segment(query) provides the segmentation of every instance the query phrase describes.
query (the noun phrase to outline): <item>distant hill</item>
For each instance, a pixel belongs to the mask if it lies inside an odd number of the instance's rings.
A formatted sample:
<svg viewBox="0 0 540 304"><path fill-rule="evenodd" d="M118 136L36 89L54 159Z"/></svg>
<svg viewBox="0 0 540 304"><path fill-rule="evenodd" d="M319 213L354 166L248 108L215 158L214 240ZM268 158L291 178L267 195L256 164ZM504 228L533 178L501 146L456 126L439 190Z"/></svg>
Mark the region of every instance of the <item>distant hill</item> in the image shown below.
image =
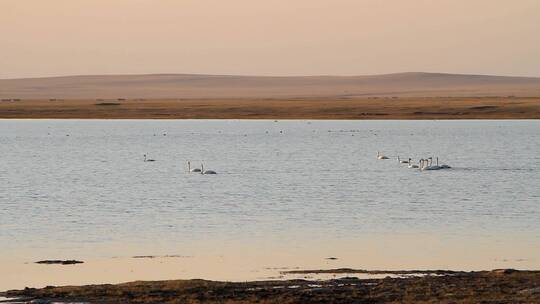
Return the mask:
<svg viewBox="0 0 540 304"><path fill-rule="evenodd" d="M430 73L401 73L393 74L366 76L309 76L287 77L204 75L175 74L75 76L0 80L0 98L41 99L55 98L76 99L115 98L286 98L332 97L339 98L386 96L412 97L465 96L508 96L535 97L540 96L540 78Z"/></svg>

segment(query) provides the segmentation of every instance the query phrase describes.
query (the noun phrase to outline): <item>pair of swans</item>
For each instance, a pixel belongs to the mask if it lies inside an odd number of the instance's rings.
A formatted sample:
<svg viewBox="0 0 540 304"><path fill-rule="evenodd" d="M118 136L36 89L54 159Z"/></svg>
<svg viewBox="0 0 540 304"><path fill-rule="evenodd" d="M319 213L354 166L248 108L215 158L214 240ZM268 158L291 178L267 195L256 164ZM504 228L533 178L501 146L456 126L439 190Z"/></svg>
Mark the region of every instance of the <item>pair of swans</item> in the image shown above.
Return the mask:
<svg viewBox="0 0 540 304"><path fill-rule="evenodd" d="M410 169L416 169L421 168L422 162L424 160L420 160L419 162L419 165L417 165L412 162L412 158L409 158L405 160L400 159L399 155L398 158L398 162L401 164L408 164L407 168L408 167Z"/></svg>
<svg viewBox="0 0 540 304"><path fill-rule="evenodd" d="M412 159L410 158L403 160L399 156L397 157L398 163L402 164L406 164L410 165L407 167L412 168L418 168L418 166L413 164L412 163ZM377 158L380 160L389 159L388 157L383 155L378 151L377 154Z"/></svg>
<svg viewBox="0 0 540 304"><path fill-rule="evenodd" d="M412 160L413 159L409 157L408 159L404 160L402 160L398 155L398 162L401 164L406 164L408 165L407 168L412 169L419 169L422 164L422 160L419 161L420 165L417 165L413 164Z"/></svg>
<svg viewBox="0 0 540 304"><path fill-rule="evenodd" d="M408 158L408 160L400 160L398 156L398 160L400 164L408 164L407 168L411 169L415 169L422 168L423 162L423 160L421 160L419 161L419 165L417 165L413 163L411 158Z"/></svg>
<svg viewBox="0 0 540 304"><path fill-rule="evenodd" d="M410 164L411 162L411 158L403 160L398 155L397 159L399 163L404 164ZM382 155L378 150L377 155L377 159L382 160L388 159L390 158L384 155Z"/></svg>
<svg viewBox="0 0 540 304"><path fill-rule="evenodd" d="M204 170L204 166L201 162L201 168L191 168L191 162L189 161L187 162L188 168L188 172L193 173L210 174L210 175L215 174L217 174L218 173L212 170Z"/></svg>
<svg viewBox="0 0 540 304"><path fill-rule="evenodd" d="M201 162L201 168L195 168L191 169L191 164L188 160L188 171L191 172L205 174L216 174L218 173L213 170L204 170L204 166ZM153 162L157 161L155 159L151 159L147 157L147 154L144 154L144 162Z"/></svg>
<svg viewBox="0 0 540 304"><path fill-rule="evenodd" d="M417 165L413 164L412 159L413 158L409 158L405 160L402 160L398 155L397 161L398 159L398 163L403 164L408 164L407 168L419 168L419 165Z"/></svg>

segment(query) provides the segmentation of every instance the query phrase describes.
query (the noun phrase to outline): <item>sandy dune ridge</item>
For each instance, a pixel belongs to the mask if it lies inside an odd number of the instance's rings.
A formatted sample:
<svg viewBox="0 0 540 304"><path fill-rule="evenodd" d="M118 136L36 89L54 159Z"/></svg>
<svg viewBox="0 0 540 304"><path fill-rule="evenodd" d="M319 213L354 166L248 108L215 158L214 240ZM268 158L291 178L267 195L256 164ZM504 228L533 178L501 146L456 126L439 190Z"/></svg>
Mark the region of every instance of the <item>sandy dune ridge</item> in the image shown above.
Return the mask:
<svg viewBox="0 0 540 304"><path fill-rule="evenodd" d="M160 99L175 98L198 99L257 98L361 98L377 96L416 97L460 97L499 96L533 97L540 96L540 78L430 73L401 73L393 74L366 76L296 76L282 77L178 74L76 76L17 79L0 79L0 99L49 99L53 98L74 99L119 98L155 98Z"/></svg>

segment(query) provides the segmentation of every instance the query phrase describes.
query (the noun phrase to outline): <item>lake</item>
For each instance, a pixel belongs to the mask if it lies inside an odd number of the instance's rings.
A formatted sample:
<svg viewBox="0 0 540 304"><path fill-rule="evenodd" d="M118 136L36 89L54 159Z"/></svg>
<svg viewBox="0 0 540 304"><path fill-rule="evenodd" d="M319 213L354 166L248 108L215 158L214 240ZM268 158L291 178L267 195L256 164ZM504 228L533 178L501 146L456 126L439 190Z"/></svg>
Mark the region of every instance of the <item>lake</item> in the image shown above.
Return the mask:
<svg viewBox="0 0 540 304"><path fill-rule="evenodd" d="M340 258L340 266L391 268L433 267L467 269L498 267L540 268L540 121L394 121L214 120L0 120L0 261L57 258L95 259L150 254L162 255L181 254L192 256L213 253L218 257L232 253L252 257L267 255L269 262L274 254L285 253L292 259L322 260L315 267L324 267L328 256ZM421 171L398 163L397 156L417 162L420 158L439 157L439 162L453 166L449 170ZM187 173L187 160L194 166L217 171L217 175ZM388 156L390 160L377 160L377 150ZM156 162L143 162L144 153Z"/></svg>

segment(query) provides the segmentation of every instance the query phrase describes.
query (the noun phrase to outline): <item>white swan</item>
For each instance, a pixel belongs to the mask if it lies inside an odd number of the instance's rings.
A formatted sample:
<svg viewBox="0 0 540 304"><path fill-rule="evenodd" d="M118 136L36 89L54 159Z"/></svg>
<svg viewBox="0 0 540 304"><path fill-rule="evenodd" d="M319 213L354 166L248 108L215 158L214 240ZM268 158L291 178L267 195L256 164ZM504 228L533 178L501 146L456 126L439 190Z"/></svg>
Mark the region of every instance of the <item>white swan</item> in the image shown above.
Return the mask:
<svg viewBox="0 0 540 304"><path fill-rule="evenodd" d="M440 166L439 167L438 160L438 156L436 159L436 165L441 169L450 169L451 167L451 166L444 164L443 164Z"/></svg>
<svg viewBox="0 0 540 304"><path fill-rule="evenodd" d="M429 158L429 165L432 169L430 170L440 170L441 168L438 164L438 159L437 157L437 161L436 165L433 165L433 157L429 157L428 160Z"/></svg>
<svg viewBox="0 0 540 304"><path fill-rule="evenodd" d="M201 174L218 174L215 171L211 170L204 170L204 167L202 163L201 165Z"/></svg>
<svg viewBox="0 0 540 304"><path fill-rule="evenodd" d="M419 168L423 171L424 170L439 170L442 168L437 165L433 166L432 163L433 160L431 156L430 158L424 160L422 160L426 162L424 163L423 161L421 168Z"/></svg>
<svg viewBox="0 0 540 304"><path fill-rule="evenodd" d="M144 154L144 162L152 162L156 161L153 159L149 159L147 158L147 154Z"/></svg>
<svg viewBox="0 0 540 304"><path fill-rule="evenodd" d="M399 163L404 164L410 164L411 158L410 158L407 160L401 160L399 156L397 158Z"/></svg>
<svg viewBox="0 0 540 304"><path fill-rule="evenodd" d="M382 156L378 150L377 155L377 159L381 160L388 159L389 159L389 158L383 155Z"/></svg>
<svg viewBox="0 0 540 304"><path fill-rule="evenodd" d="M195 168L191 169L191 165L190 161L187 162L188 168L188 172L194 172L198 173L202 171L201 170L200 168Z"/></svg>
<svg viewBox="0 0 540 304"><path fill-rule="evenodd" d="M413 164L411 159L409 157L409 163L408 168L419 168L419 165L417 165Z"/></svg>

